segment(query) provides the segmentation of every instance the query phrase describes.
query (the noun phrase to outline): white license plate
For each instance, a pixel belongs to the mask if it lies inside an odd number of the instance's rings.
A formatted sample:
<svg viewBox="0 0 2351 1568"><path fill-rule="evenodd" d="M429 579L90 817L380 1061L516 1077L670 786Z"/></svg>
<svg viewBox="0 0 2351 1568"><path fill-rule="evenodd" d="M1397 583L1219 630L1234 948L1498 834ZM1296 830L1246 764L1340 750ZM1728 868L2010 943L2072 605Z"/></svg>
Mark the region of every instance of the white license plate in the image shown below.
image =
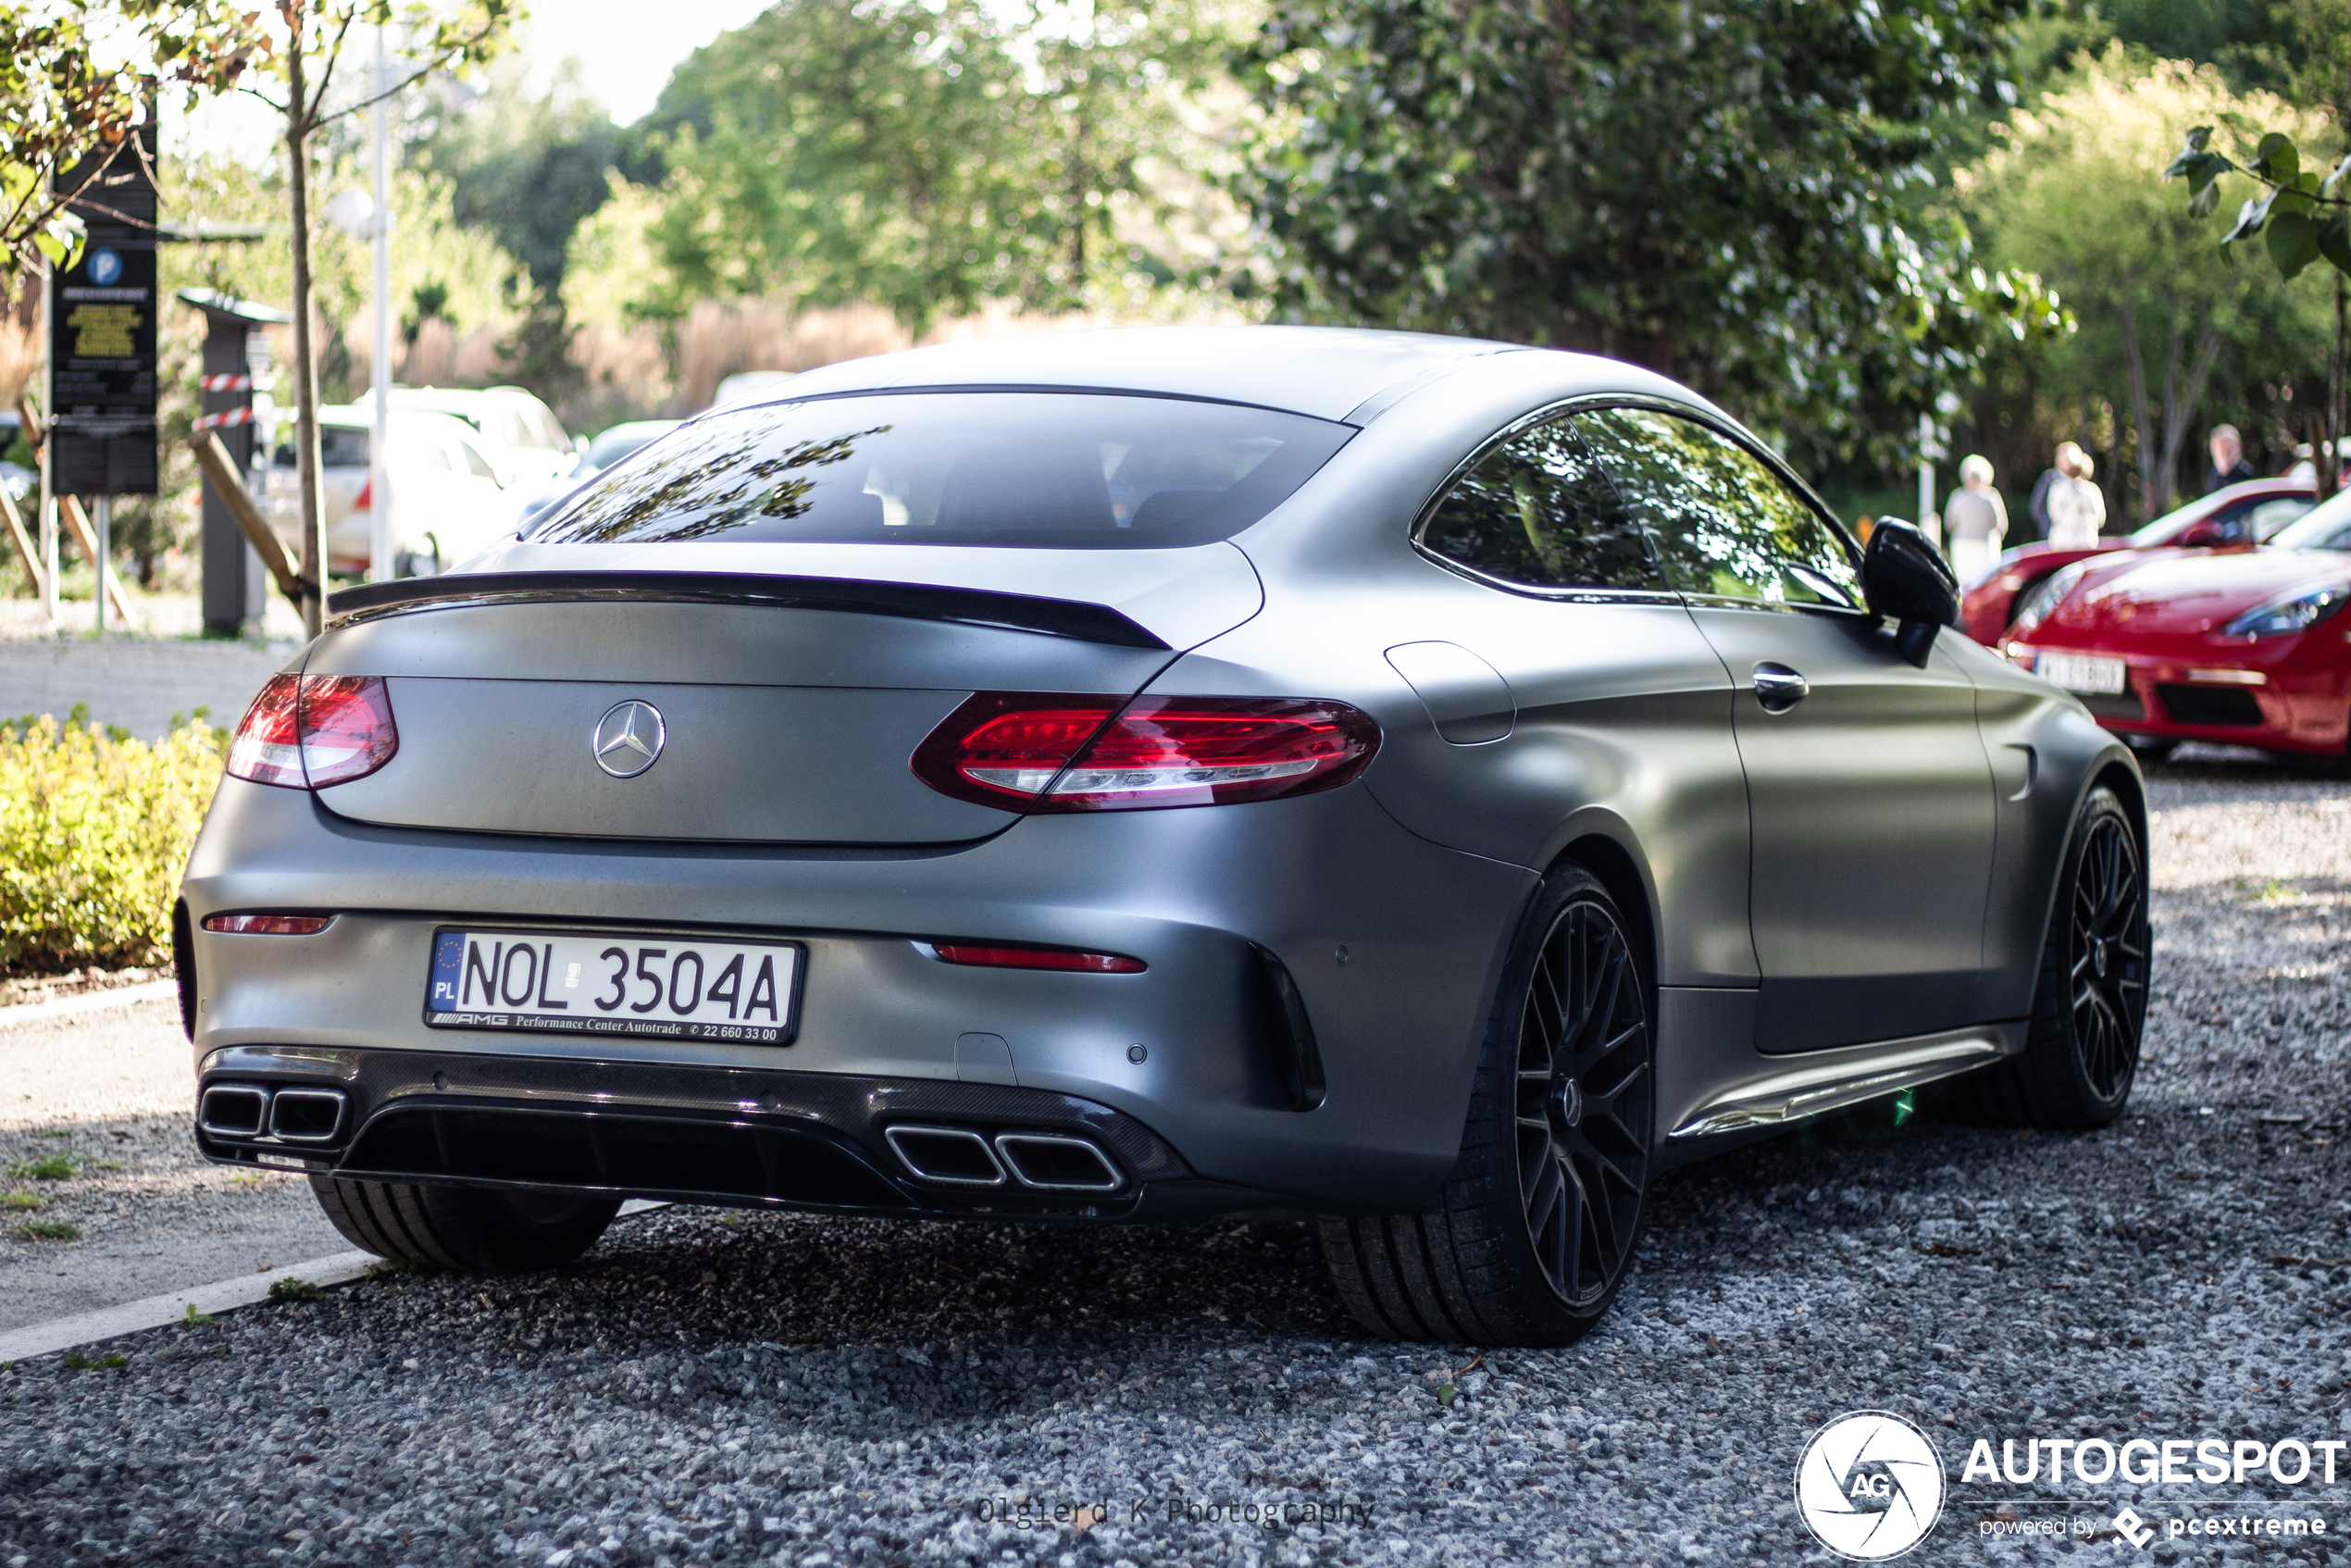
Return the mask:
<svg viewBox="0 0 2351 1568"><path fill-rule="evenodd" d="M435 932L425 1018L428 1026L787 1045L793 1039L803 949L797 943L746 944L669 934L592 934L443 928Z"/></svg>
<svg viewBox="0 0 2351 1568"><path fill-rule="evenodd" d="M2125 690L2127 671L2124 662L2119 659L2046 653L2039 654L2036 671L2043 678L2071 691L2098 694L2120 694Z"/></svg>

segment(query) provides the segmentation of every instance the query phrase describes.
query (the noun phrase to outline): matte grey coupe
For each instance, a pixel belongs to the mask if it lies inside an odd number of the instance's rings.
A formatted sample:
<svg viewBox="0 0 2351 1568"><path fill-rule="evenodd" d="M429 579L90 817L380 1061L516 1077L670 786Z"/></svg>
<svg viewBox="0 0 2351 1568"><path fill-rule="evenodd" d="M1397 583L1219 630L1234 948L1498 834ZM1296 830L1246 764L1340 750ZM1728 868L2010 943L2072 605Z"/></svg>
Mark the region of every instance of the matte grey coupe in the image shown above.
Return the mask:
<svg viewBox="0 0 2351 1568"><path fill-rule="evenodd" d="M1388 332L1234 327L1072 333L926 348L805 374L778 401L714 411L653 443L456 573L340 593L330 628L252 705L185 878L176 941L207 1155L303 1169L344 1235L382 1255L479 1270L548 1266L591 1247L625 1197L923 1217L1108 1224L1272 1211L1315 1215L1339 1293L1375 1334L1487 1345L1563 1343L1595 1323L1624 1276L1659 1170L1803 1119L1945 1079L1978 1114L2047 1127L2096 1127L2118 1114L2136 1069L2150 963L2143 784L2128 752L2069 697L1955 634L1956 584L1913 529L1883 523L1864 554L1772 450L1688 390L1625 365L1562 353Z"/></svg>

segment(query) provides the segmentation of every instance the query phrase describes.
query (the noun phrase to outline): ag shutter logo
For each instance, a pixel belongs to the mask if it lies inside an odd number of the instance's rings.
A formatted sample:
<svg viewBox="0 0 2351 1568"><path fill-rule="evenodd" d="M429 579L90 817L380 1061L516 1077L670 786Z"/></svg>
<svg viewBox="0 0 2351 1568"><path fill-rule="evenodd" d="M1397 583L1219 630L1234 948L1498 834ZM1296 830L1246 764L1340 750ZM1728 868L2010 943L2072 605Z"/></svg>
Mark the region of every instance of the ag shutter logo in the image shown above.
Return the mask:
<svg viewBox="0 0 2351 1568"><path fill-rule="evenodd" d="M1886 1412L1860 1411L1837 1418L1816 1431L1806 1446L1796 1475L1796 1500L1800 1516L1817 1538L1832 1551L1854 1561L1879 1562L1900 1556L1918 1545L1938 1523L1944 1500L1945 1476L1940 1456L1922 1430L1903 1417Z"/></svg>

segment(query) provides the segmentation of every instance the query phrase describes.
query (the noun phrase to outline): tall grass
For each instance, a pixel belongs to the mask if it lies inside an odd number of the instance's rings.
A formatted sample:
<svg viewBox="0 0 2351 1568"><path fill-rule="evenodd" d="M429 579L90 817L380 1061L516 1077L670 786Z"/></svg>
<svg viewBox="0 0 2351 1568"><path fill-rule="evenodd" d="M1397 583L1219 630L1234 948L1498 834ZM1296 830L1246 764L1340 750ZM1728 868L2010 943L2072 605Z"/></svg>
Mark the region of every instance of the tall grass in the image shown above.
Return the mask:
<svg viewBox="0 0 2351 1568"><path fill-rule="evenodd" d="M65 724L47 715L0 725L0 973L39 973L85 965L152 964L169 956L169 914L191 847L221 773L226 733L200 721L182 725L152 744L90 726L79 707Z"/></svg>

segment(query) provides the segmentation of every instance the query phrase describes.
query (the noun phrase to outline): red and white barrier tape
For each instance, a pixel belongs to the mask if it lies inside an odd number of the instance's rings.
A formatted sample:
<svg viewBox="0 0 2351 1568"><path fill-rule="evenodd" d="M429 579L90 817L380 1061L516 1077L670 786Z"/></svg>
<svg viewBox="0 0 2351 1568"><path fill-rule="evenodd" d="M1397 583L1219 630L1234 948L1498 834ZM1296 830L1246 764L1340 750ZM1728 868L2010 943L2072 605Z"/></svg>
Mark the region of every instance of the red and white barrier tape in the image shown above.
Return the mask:
<svg viewBox="0 0 2351 1568"><path fill-rule="evenodd" d="M199 417L194 422L193 429L197 430L251 423L255 417L255 412L249 405Z"/></svg>
<svg viewBox="0 0 2351 1568"><path fill-rule="evenodd" d="M218 374L204 376L200 380L201 390L206 392L249 391L254 383L251 375Z"/></svg>

